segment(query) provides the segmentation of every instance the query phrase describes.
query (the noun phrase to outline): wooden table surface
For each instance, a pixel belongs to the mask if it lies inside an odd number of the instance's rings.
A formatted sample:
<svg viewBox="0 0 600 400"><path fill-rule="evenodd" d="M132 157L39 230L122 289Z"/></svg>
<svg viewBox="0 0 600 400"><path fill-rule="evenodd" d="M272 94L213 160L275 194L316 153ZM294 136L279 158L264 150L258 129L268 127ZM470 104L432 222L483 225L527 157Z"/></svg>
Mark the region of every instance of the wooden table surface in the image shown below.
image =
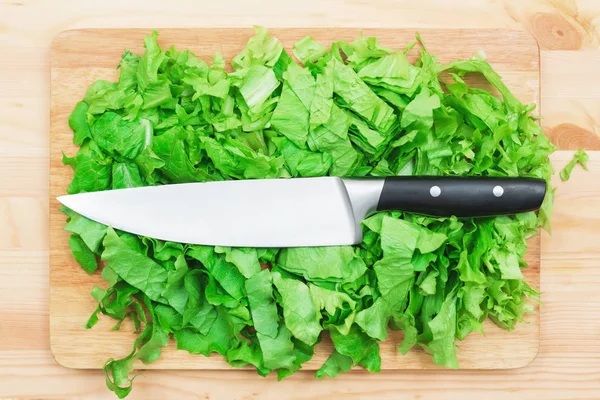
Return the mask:
<svg viewBox="0 0 600 400"><path fill-rule="evenodd" d="M106 390L102 371L70 370L56 364L49 350L48 325L48 207L49 47L53 37L64 29L92 27L171 27L248 26L255 24L268 26L321 27L337 26L364 27L522 28L528 30L540 43L542 70L542 124L545 131L562 150L600 150L600 0L334 0L283 1L279 0L182 1L126 0L82 1L0 0L0 398L113 399L113 395ZM372 375L356 371L331 380L315 381L310 373L299 373L279 383L272 377L265 379L246 371L148 371L136 384L131 398L265 399L269 398L426 399L600 399L600 152L590 152L590 173L576 169L570 182L559 184L555 208L554 233L542 237L542 289L541 340L539 357L529 366L518 370L492 371L388 372ZM559 152L553 158L558 169L566 163L571 153Z"/></svg>

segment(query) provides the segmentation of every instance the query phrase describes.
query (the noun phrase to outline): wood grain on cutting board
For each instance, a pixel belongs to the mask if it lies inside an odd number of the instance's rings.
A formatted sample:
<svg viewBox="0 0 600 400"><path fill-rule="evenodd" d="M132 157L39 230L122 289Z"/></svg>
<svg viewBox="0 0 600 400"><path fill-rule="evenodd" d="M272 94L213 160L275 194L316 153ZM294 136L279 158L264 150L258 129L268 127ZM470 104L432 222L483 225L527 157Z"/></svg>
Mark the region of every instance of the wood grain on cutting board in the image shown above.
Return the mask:
<svg viewBox="0 0 600 400"><path fill-rule="evenodd" d="M64 231L65 217L59 210L55 197L64 194L72 176L71 169L61 164L61 150L72 156L76 151L67 119L75 104L83 97L88 86L98 79L116 80L118 76L117 66L124 48L141 55L143 38L150 31L131 29L78 30L63 32L53 43L51 53L50 187L50 342L55 359L65 366L81 368L99 368L110 357L121 357L129 353L134 339L130 325L124 324L120 331L110 331L115 322L106 316L92 330L84 330L83 325L96 306L88 293L94 285L104 285L99 273L89 276L73 261L68 244L68 233ZM438 55L440 61L470 58L477 51L484 49L489 61L515 95L524 103L539 103L539 52L536 42L525 32L505 30L459 30L421 29L420 33L431 52ZM507 332L488 322L485 326L486 336L475 333L459 344L459 361L461 368L476 369L519 368L530 363L537 356L539 341L539 314L527 317L527 323L519 324L514 332ZM159 42L164 49L173 44L179 49L189 49L207 61L217 50L228 60L240 51L253 33L251 29L166 29L160 31ZM423 369L440 368L431 362L431 357L420 350L414 350L404 357L395 350L401 339L401 333L394 333L388 341L381 344L382 369ZM144 368L183 369L215 369L230 368L219 355L207 358L176 350L172 340L160 360ZM362 32L357 29L271 29L289 51L293 43L309 33L317 40L325 44L338 40L355 40ZM407 42L414 41L414 30L368 29L363 31L365 35L378 37L382 45L401 50ZM526 259L531 267L524 271L526 280L535 288L539 288L540 245L539 238L532 238ZM318 369L332 351L331 345L324 342L304 369ZM478 86L489 88L479 77L473 77L471 82Z"/></svg>

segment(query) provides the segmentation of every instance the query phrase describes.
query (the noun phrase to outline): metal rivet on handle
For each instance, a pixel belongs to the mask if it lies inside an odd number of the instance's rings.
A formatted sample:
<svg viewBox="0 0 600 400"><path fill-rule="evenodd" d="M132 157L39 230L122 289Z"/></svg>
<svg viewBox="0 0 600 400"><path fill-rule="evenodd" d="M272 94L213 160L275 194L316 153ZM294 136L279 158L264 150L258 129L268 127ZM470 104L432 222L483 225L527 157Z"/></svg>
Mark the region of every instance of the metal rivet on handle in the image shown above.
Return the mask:
<svg viewBox="0 0 600 400"><path fill-rule="evenodd" d="M432 186L430 189L430 195L433 197L439 197L441 194L441 188L438 186Z"/></svg>
<svg viewBox="0 0 600 400"><path fill-rule="evenodd" d="M503 195L504 191L503 187L501 186L495 186L493 189L493 193L495 197L501 197Z"/></svg>

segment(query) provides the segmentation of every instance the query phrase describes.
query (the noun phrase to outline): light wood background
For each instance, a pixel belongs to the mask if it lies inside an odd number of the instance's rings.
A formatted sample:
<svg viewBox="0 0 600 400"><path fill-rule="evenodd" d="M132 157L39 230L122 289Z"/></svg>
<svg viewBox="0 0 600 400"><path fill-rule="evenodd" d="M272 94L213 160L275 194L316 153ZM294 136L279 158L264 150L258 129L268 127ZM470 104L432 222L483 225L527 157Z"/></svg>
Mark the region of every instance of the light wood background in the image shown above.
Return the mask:
<svg viewBox="0 0 600 400"><path fill-rule="evenodd" d="M106 317L90 331L82 326L96 306L88 292L96 285L106 287L98 272L90 277L74 261L68 243L69 232L64 231L65 215L58 210L57 196L64 195L73 175L71 169L62 165L61 153L75 154L77 148L72 144L73 135L68 125L68 117L91 83L98 79L117 80L119 72L115 69L123 49L143 54L143 39L149 32L143 29L89 29L66 31L53 41L51 52L50 186L50 343L54 358L62 365L77 368L101 368L109 357L119 358L129 354L134 338L128 326L117 332L112 331L115 321ZM516 97L525 103L539 103L539 51L535 40L525 32L516 30L490 29L447 30L425 27L420 33L428 48L442 62L469 58L483 47L490 62ZM488 320L485 326L485 335L472 334L459 344L459 366L466 369L503 369L527 366L538 354L540 314L531 315L513 333L500 329ZM180 49L188 49L207 60L218 50L226 60L232 60L254 33L252 28L162 29L158 42L164 49L174 45ZM440 369L423 350L415 349L403 357L396 349L403 337L400 332L393 332L389 339L381 345L382 369ZM352 41L360 37L361 29L337 28L312 28L306 29L274 28L270 32L280 40L291 54L293 44L308 34L319 42L327 45L338 40ZM175 344L172 340L159 360L147 367L154 369L231 369L220 356L215 355L207 358L175 350ZM399 50L416 38L413 29L369 29L362 32L366 35L378 37L380 45ZM525 281L539 290L540 276L540 241L537 237L530 240L526 260L530 266L524 272ZM318 348L313 359L302 367L306 370L318 370L333 350L330 341L324 341ZM470 84L492 89L480 76L466 76ZM419 52L415 48L409 55L412 61Z"/></svg>
<svg viewBox="0 0 600 400"><path fill-rule="evenodd" d="M49 51L52 38L63 29L93 27L169 27L248 26L255 23L268 26L321 27L339 26L358 27L525 28L540 43L542 67L541 82L542 125L549 136L565 151L581 147L600 151L600 52L600 3L596 0L419 0L350 0L344 1L306 0L301 2L232 0L228 1L138 1L0 0L0 398L112 399L100 371L65 369L54 361L49 350L48 289L48 211ZM137 381L131 398L265 399L269 398L428 399L600 399L600 228L600 152L590 154L590 173L576 168L570 182L558 183L553 235L542 237L542 300L540 353L534 362L526 368L504 371L461 371L385 372L375 375L358 372L347 373L333 380L315 381L310 373L300 373L279 383L272 377L264 379L249 371L150 371ZM560 152L553 159L559 169L569 160L571 152Z"/></svg>

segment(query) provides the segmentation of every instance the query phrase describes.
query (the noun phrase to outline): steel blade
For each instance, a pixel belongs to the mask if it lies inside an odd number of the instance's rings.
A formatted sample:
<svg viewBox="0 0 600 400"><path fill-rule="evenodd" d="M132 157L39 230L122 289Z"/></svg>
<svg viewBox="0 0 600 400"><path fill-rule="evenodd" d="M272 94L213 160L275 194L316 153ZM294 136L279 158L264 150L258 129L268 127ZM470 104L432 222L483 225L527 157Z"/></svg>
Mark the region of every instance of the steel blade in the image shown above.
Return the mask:
<svg viewBox="0 0 600 400"><path fill-rule="evenodd" d="M234 181L181 184L93 192L59 197L59 201L72 210L88 218L120 230L164 240L184 243L241 247L285 247L347 245L361 242L360 220L368 207L363 204L354 210L347 191L356 192L356 184L347 190L343 180L335 177L320 177L318 178L244 180Z"/></svg>

